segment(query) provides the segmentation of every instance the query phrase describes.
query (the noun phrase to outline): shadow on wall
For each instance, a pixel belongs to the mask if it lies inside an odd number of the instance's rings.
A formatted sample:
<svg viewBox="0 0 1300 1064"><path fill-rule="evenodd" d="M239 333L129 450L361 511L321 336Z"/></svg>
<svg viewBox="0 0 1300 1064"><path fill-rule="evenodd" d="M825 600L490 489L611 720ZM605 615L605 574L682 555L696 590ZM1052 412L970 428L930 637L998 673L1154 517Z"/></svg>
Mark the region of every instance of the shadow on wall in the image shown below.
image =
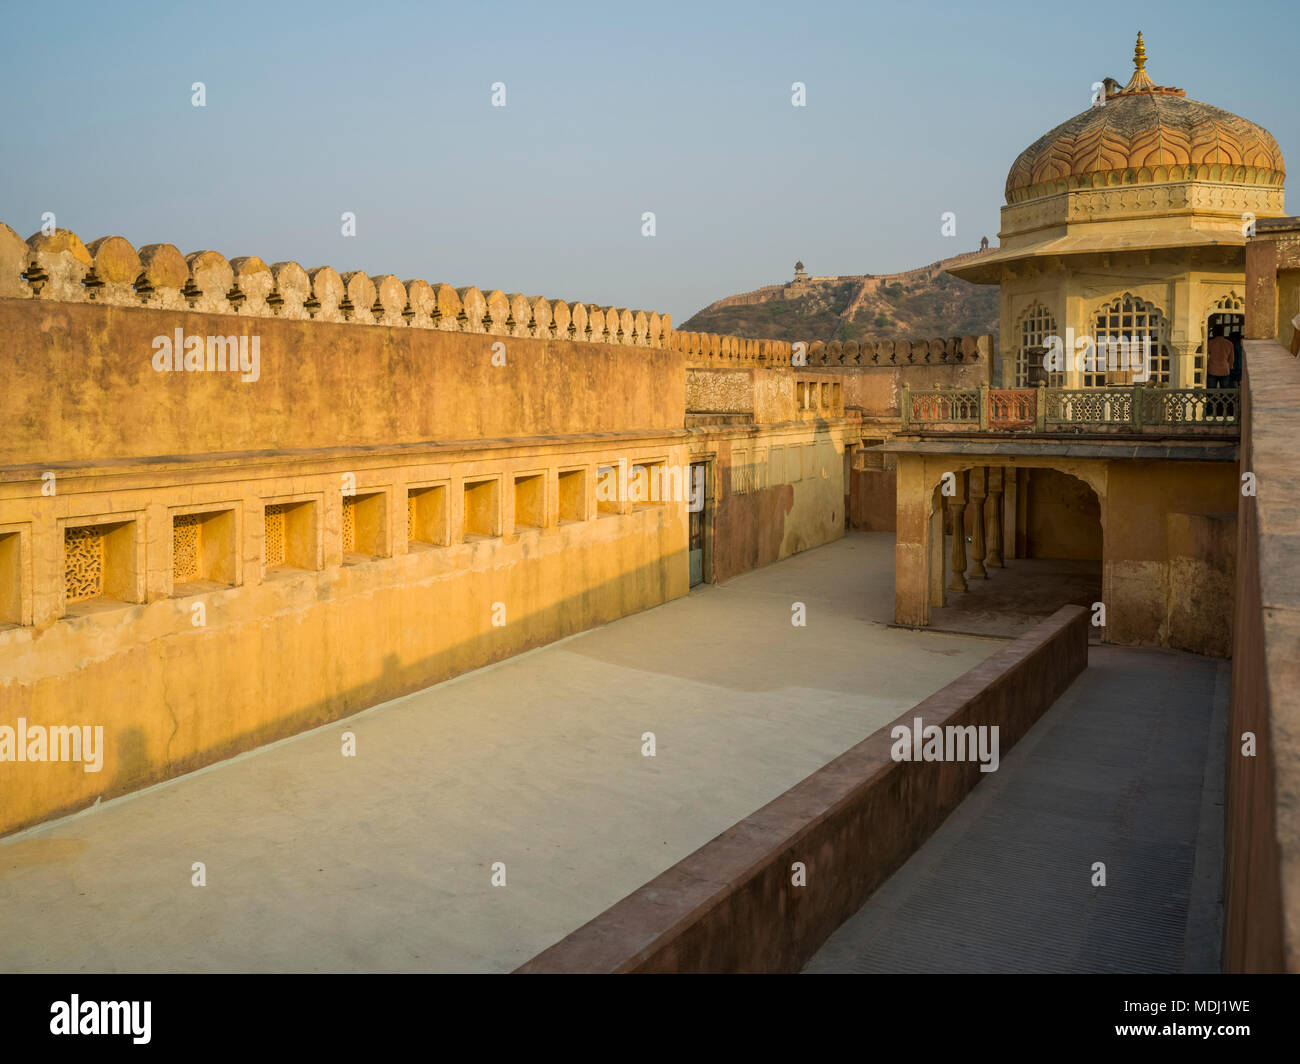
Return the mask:
<svg viewBox="0 0 1300 1064"><path fill-rule="evenodd" d="M106 786L76 765L65 775L25 776L10 772L0 777L0 837L195 770L255 748L349 716L376 705L670 600L675 583L686 593L687 552L678 549L530 613L406 663L387 646L377 646L371 614L359 615L347 626L356 597L320 599L298 611L232 624L214 641L199 630L131 649L132 672L139 687L123 685L118 656L86 666L74 675L82 690L116 690L116 698L99 706L105 721L134 717L135 723L104 727L105 769L112 773ZM376 674L365 682L338 690L327 698L293 705L294 683L283 663L300 661L306 642L320 648L323 632L360 654L373 647ZM43 706L71 704L68 698L45 691L46 681L9 689L5 717L24 716L33 723L47 723ZM223 685L201 684L214 671L240 660L239 645L244 639L277 646L277 654L261 658L263 664ZM395 602L390 608L401 624L436 624L437 582L429 588L430 609L414 616ZM263 718L269 705L283 707L277 716L255 726L222 733L221 723ZM171 745L181 730L207 742L190 753L172 754ZM406 585L390 585L379 594L397 595L414 590ZM196 705L194 690L212 692L205 704ZM487 588L480 597L489 603L494 592ZM177 704L188 707L178 723ZM155 696L160 681L164 695Z"/></svg>
<svg viewBox="0 0 1300 1064"><path fill-rule="evenodd" d="M1025 542L1022 557L1103 561L1103 540L1100 499L1089 484L1069 474L1050 468L1034 468L1023 471L1027 474L1027 501L1024 526Z"/></svg>
<svg viewBox="0 0 1300 1064"><path fill-rule="evenodd" d="M852 466L849 472L849 505L850 527L856 530L895 532L897 527L896 463L893 456L879 452L877 448L886 441L882 438L863 438L861 446L854 449Z"/></svg>
<svg viewBox="0 0 1300 1064"><path fill-rule="evenodd" d="M827 422L817 420L812 440L784 445L767 436L767 456L762 463L750 460L753 453L747 449L762 437L732 441L725 461L720 447L718 461L723 490L715 505L712 579L719 582L842 537L844 529L843 455L836 447Z"/></svg>

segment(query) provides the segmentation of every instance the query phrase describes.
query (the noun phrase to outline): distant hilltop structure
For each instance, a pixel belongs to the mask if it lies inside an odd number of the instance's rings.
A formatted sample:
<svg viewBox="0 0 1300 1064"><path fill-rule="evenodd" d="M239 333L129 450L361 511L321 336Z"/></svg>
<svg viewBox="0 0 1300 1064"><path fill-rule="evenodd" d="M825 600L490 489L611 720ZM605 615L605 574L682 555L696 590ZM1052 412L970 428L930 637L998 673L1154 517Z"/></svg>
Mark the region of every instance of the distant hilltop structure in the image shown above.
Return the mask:
<svg viewBox="0 0 1300 1064"><path fill-rule="evenodd" d="M886 274L842 275L809 275L802 260L796 262L793 279L789 283L767 285L755 290L726 297L707 306L701 313L706 313L729 307L753 305L779 300L793 299L808 294L818 286L854 283L859 286L849 304L853 308L879 289L898 281L912 282L932 278L946 271L948 267L961 264L989 250L988 237L983 237L978 250L943 259L915 269Z"/></svg>

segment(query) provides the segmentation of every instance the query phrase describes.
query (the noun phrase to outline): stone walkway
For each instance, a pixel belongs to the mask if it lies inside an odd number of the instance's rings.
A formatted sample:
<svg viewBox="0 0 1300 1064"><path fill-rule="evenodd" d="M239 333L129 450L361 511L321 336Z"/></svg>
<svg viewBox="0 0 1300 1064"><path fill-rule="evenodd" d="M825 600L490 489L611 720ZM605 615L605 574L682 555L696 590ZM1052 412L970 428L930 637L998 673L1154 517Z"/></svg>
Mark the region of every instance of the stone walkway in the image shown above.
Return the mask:
<svg viewBox="0 0 1300 1064"><path fill-rule="evenodd" d="M1224 742L1230 674L1230 663L1171 651L1092 646L1089 668L934 834L827 942L804 969L809 973L864 972L1218 972L1221 913ZM1106 886L1091 886L1093 862L1105 863Z"/></svg>
<svg viewBox="0 0 1300 1064"><path fill-rule="evenodd" d="M862 533L654 609L0 843L0 971L198 972L510 971L1001 647L999 640L892 629L894 536ZM341 757L341 734L355 732L357 757ZM642 734L655 732L657 757L641 756ZM795 601L806 604L807 627L790 624ZM506 865L506 886L491 886L493 862ZM193 863L205 864L206 886L192 886Z"/></svg>

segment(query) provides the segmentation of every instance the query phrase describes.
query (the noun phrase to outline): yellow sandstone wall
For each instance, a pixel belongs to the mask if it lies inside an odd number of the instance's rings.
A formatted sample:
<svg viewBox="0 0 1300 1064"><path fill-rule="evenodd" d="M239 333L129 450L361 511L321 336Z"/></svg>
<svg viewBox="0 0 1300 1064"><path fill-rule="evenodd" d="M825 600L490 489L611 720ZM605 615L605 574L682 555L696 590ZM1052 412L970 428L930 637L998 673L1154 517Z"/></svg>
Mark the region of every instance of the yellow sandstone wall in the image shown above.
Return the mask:
<svg viewBox="0 0 1300 1064"><path fill-rule="evenodd" d="M844 536L844 450L847 430L841 426L808 423L772 428L710 433L709 444L716 452L719 481L713 524L713 578L720 581Z"/></svg>
<svg viewBox="0 0 1300 1064"><path fill-rule="evenodd" d="M1213 609L1204 608L1212 599L1211 592L1232 586L1236 529L1220 529L1203 515L1233 515L1239 491L1238 468L1223 462L1111 462L1104 505L1106 546L1103 586L1108 621L1107 640L1132 645L1165 645L1200 653L1226 655L1231 644L1231 597L1221 598Z"/></svg>
<svg viewBox="0 0 1300 1064"><path fill-rule="evenodd" d="M100 774L70 764L6 765L0 773L0 832L13 829L168 777L683 594L688 581L683 504L623 505L623 513L599 513L595 498L595 469L618 458L686 461L679 437L567 442L566 447L509 447L490 452L429 448L399 455L206 463L182 470L133 467L116 472L111 495L98 476L68 476L54 498L15 500L11 489L0 510L0 529L18 528L39 593L27 596L46 624L5 627L0 633L0 721L104 725L108 757ZM60 527L88 507L130 519L137 552L136 601L103 602L51 618L48 591L61 588ZM238 524L237 586L202 588L172 583L171 516L176 509L211 511L227 506ZM463 484L496 477L500 493L494 521L500 533L441 546L406 542L406 485L443 484L451 494L450 528L463 524ZM319 569L263 571L263 505L288 495L314 506ZM344 466L356 476L358 495L382 493L386 528L378 557L344 556L340 546L342 499L338 486ZM546 527L517 531L512 487L517 474L538 472L546 483ZM579 467L587 473L585 521L559 521L556 473Z"/></svg>
<svg viewBox="0 0 1300 1064"><path fill-rule="evenodd" d="M602 470L655 463L684 470L692 459L710 463L711 580L726 577L843 535L843 397L823 374L790 371L790 345L674 332L666 315L278 263L104 238L87 245L65 230L24 241L0 224L0 335L4 336L0 450L0 724L103 726L106 756L99 773L75 763L0 763L0 835L159 781L688 592L688 516L684 498L636 500L625 480L612 498L600 491ZM227 371L158 372L155 342L181 331L205 337L258 337L257 380ZM732 450L738 443L764 479L732 483ZM102 567L102 595L77 598L79 577ZM715 424L687 424L688 401L723 412ZM67 535L91 528L96 548L83 558ZM688 390L687 375L708 365L725 373ZM274 513L293 506L281 532Z"/></svg>
<svg viewBox="0 0 1300 1064"><path fill-rule="evenodd" d="M12 428L0 437L0 464L21 465L140 456L316 448L682 427L683 415L683 356L668 349L275 319L244 319L231 315L0 299L0 334L21 357L6 359L6 387L0 391L0 422ZM172 337L178 327L188 336L258 335L260 379L245 383L233 372L157 372L152 365L154 336ZM500 344L505 365L493 365L493 344Z"/></svg>

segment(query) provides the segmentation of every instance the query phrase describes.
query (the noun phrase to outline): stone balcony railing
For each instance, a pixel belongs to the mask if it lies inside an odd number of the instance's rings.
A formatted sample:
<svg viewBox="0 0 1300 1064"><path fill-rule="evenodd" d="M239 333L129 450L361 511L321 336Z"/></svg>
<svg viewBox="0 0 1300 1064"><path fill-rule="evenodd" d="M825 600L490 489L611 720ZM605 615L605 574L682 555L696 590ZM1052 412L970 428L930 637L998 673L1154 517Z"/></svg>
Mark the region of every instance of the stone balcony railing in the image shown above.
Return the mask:
<svg viewBox="0 0 1300 1064"><path fill-rule="evenodd" d="M1239 389L1173 388L1150 387L1066 389L1062 388L996 389L982 385L978 388L913 391L904 384L901 399L901 427L903 432L1015 432L1029 434L1121 434L1238 436L1242 395Z"/></svg>

